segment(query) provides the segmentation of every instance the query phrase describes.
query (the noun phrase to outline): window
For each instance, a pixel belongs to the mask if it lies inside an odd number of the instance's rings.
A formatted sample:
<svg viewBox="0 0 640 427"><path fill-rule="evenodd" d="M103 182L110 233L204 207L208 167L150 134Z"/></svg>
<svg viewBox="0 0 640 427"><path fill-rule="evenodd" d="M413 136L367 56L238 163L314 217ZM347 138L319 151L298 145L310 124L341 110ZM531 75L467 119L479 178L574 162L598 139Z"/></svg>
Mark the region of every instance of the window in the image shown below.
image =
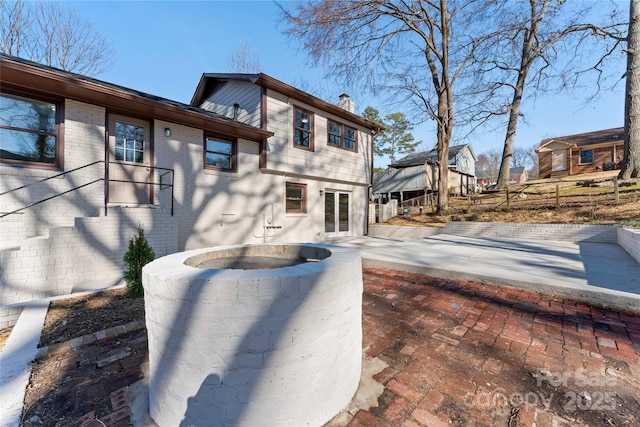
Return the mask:
<svg viewBox="0 0 640 427"><path fill-rule="evenodd" d="M296 147L313 151L313 113L297 107L294 110L294 146Z"/></svg>
<svg viewBox="0 0 640 427"><path fill-rule="evenodd" d="M115 121L115 160L136 163L144 163L145 128L139 125L130 123L124 123L119 121Z"/></svg>
<svg viewBox="0 0 640 427"><path fill-rule="evenodd" d="M292 183L286 183L286 213L306 213L306 184Z"/></svg>
<svg viewBox="0 0 640 427"><path fill-rule="evenodd" d="M357 147L356 130L333 121L328 121L328 136L327 140L329 145L331 145L353 151L357 151Z"/></svg>
<svg viewBox="0 0 640 427"><path fill-rule="evenodd" d="M579 164L588 164L593 163L593 150L581 150L579 153Z"/></svg>
<svg viewBox="0 0 640 427"><path fill-rule="evenodd" d="M235 171L235 164L236 142L228 141L213 137L205 137L205 152L204 167L207 169L211 169L229 171Z"/></svg>
<svg viewBox="0 0 640 427"><path fill-rule="evenodd" d="M2 93L0 97L0 160L9 163L29 163L53 167L62 167L62 147L60 135L60 118L62 117L60 105L54 102L45 101L10 95Z"/></svg>

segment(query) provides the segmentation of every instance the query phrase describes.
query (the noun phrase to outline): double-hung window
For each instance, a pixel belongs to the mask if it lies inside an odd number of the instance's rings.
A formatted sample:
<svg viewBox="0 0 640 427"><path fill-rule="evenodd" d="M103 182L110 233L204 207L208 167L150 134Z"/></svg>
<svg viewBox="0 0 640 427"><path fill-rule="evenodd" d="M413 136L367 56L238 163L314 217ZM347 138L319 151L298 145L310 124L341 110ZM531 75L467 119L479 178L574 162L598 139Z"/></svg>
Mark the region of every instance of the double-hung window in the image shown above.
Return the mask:
<svg viewBox="0 0 640 427"><path fill-rule="evenodd" d="M295 147L312 151L314 147L313 142L313 113L298 107L295 107L294 112L294 145Z"/></svg>
<svg viewBox="0 0 640 427"><path fill-rule="evenodd" d="M579 153L579 164L589 164L593 163L593 150L591 149L589 150L581 150Z"/></svg>
<svg viewBox="0 0 640 427"><path fill-rule="evenodd" d="M49 167L62 167L62 146L60 124L62 115L61 104L55 102L12 95L4 93L0 95L0 160L7 163L39 165Z"/></svg>
<svg viewBox="0 0 640 427"><path fill-rule="evenodd" d="M204 147L204 165L205 169L209 169L225 171L236 171L236 142L213 137L206 137Z"/></svg>
<svg viewBox="0 0 640 427"><path fill-rule="evenodd" d="M306 184L294 183L286 183L286 213L306 213Z"/></svg>
<svg viewBox="0 0 640 427"><path fill-rule="evenodd" d="M339 123L329 120L328 123L328 134L327 138L328 144L348 150L353 151L357 151L357 133L355 129Z"/></svg>

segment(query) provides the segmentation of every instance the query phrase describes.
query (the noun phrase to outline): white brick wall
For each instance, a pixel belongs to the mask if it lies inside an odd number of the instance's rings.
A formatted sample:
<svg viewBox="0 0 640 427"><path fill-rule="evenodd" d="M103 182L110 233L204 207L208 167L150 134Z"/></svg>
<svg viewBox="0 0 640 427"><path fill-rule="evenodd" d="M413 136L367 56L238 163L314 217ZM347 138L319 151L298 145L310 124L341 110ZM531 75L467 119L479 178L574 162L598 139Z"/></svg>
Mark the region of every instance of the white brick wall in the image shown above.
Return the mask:
<svg viewBox="0 0 640 427"><path fill-rule="evenodd" d="M51 228L49 237L36 237L24 240L19 249L4 250L0 251L0 268L2 272L0 287L0 329L15 323L19 314L20 304L31 300L69 293L76 287L81 287L90 282L96 288L114 285L121 281L123 269L122 258L128 246L128 240L137 233L138 224L143 227L147 238L157 258L177 251L176 219L166 209L134 208L110 208L107 216L81 218L77 218L75 226Z"/></svg>
<svg viewBox="0 0 640 427"><path fill-rule="evenodd" d="M617 241L620 246L628 253L640 264L640 230L636 229L617 228Z"/></svg>
<svg viewBox="0 0 640 427"><path fill-rule="evenodd" d="M55 198L30 208L17 215L13 215L0 219L0 236L3 240L3 245L15 243L26 236L47 235L49 227L73 225L74 217L97 215L100 207L104 202L103 182L100 181L60 197ZM104 177L104 164L98 164L42 182L37 181L60 174L63 171L51 171L40 169L0 166L0 192L32 184L28 187L0 197L0 211L9 212ZM105 113L104 108L71 100L65 100L64 172L104 159Z"/></svg>
<svg viewBox="0 0 640 427"><path fill-rule="evenodd" d="M104 217L104 182L100 181L0 220L0 327L14 319L21 302L66 293L85 280L111 284L120 280L122 254L138 223L142 224L157 255L188 249L227 244L273 242L316 242L324 240L324 199L320 192L330 190L349 192L351 216L350 230L355 237L364 234L367 197L366 172L370 150L365 148L365 138L360 139L362 151L354 154L351 164L358 166L363 184L353 185L335 180L329 181L325 175L310 176L305 168L296 173L259 170L259 143L242 140L238 142L238 169L232 173L203 170L203 131L163 121L153 120L155 166L174 169L175 217L170 215L172 189L154 186L154 208L109 208L108 215ZM106 110L102 107L70 100L65 100L64 172L104 158ZM42 182L0 198L0 211L6 212L104 177L104 163L99 164ZM54 176L61 171L0 166L0 192ZM307 214L287 215L285 211L285 186L288 181L307 184ZM311 153L314 162L335 164L348 152L325 147L323 153ZM280 227L269 230L265 238L264 225ZM164 127L173 129L170 137L165 136Z"/></svg>
<svg viewBox="0 0 640 427"><path fill-rule="evenodd" d="M470 222L448 222L443 233L464 236L511 238L543 240L577 241L599 243L617 243L616 226L601 225L560 224L504 223Z"/></svg>
<svg viewBox="0 0 640 427"><path fill-rule="evenodd" d="M446 234L464 236L510 238L541 240L553 240L579 242L608 243L620 243L617 234L618 227L609 225L550 224L497 223L481 222L448 222L445 227L409 227L378 225L369 225L369 235L376 237L392 237L419 238L439 234Z"/></svg>
<svg viewBox="0 0 640 427"><path fill-rule="evenodd" d="M287 268L264 270L203 270L184 265L190 257L208 257L208 249L172 255L149 264L143 271L149 343L149 366L151 381L149 392L149 414L159 426L192 425L243 425L254 426L323 425L348 405L357 389L361 372L362 332L361 328L362 278L360 255L354 249L318 245L331 251L331 255L319 262L305 263ZM252 248L245 246L215 248L221 252L248 253ZM275 251L280 252L284 245L274 245Z"/></svg>

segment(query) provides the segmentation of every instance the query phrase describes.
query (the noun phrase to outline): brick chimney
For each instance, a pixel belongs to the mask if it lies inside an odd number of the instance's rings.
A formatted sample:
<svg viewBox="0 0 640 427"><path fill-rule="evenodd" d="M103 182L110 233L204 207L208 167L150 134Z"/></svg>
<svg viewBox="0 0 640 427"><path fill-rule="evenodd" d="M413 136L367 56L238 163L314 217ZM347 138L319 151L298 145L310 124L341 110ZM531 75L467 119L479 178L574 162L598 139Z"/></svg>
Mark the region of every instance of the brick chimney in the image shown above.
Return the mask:
<svg viewBox="0 0 640 427"><path fill-rule="evenodd" d="M337 106L348 111L352 113L355 113L355 104L354 102L350 100L349 95L345 93L344 93L339 96L339 101L337 104Z"/></svg>

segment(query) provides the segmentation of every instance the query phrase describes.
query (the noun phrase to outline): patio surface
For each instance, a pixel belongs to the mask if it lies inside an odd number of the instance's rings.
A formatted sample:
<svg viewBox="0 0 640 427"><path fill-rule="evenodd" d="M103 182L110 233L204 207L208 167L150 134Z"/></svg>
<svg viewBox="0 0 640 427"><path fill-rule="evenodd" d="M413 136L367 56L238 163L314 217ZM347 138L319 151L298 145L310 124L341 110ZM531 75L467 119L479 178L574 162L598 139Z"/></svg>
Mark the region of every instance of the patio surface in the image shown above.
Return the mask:
<svg viewBox="0 0 640 427"><path fill-rule="evenodd" d="M493 426L625 426L640 425L640 265L617 245L468 237L440 235L425 239L405 240L364 237L341 239L330 242L358 248L364 263L363 325L364 374L362 387L347 410L331 422L330 426L429 426L448 425ZM138 327L116 336L100 331L78 347L52 354L36 363L33 372L59 381L61 385L34 404L22 425L43 425L33 414L40 403L57 412L63 426L109 426L148 425L146 378L147 344L145 330ZM37 343L46 305L32 307L34 321L24 314L19 321L27 333L18 342L19 351L8 354L35 353L27 341ZM2 382L2 390L10 394L19 382ZM23 362L15 363L20 373Z"/></svg>
<svg viewBox="0 0 640 427"><path fill-rule="evenodd" d="M639 425L640 412L640 314L596 308L583 303L545 296L532 292L502 288L470 282L458 282L380 268L364 267L363 320L365 365L374 380L364 386L350 408L331 422L330 426L437 426L454 425L477 426L608 426ZM36 365L35 374L59 377L61 386L41 401L54 402L61 416L75 412L75 419L66 418L60 426L103 426L95 418L108 426L153 425L146 418L146 390L145 383L146 337L142 330L49 356ZM42 425L29 414L24 425Z"/></svg>

